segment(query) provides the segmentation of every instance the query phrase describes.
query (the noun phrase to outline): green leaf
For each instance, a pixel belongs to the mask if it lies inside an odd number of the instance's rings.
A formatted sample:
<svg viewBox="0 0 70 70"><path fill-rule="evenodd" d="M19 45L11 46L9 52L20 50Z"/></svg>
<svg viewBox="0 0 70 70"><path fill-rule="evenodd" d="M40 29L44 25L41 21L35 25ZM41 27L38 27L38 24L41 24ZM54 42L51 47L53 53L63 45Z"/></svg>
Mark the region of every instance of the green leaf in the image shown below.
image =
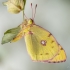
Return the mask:
<svg viewBox="0 0 70 70"><path fill-rule="evenodd" d="M7 30L4 34L11 33L18 33L20 31L21 27L19 25L18 27Z"/></svg>
<svg viewBox="0 0 70 70"><path fill-rule="evenodd" d="M2 43L0 44L4 44L9 42L14 39L21 30L21 27L19 25L18 27L7 30L4 34L3 38L2 39Z"/></svg>

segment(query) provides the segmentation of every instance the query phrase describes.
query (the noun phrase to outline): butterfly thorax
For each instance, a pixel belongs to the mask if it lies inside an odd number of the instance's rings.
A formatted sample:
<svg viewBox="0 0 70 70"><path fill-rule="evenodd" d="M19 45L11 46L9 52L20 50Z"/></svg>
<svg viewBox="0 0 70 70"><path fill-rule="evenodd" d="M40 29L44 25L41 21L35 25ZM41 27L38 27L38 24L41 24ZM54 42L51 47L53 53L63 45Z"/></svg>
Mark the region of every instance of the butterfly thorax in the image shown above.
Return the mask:
<svg viewBox="0 0 70 70"><path fill-rule="evenodd" d="M30 29L34 24L34 23L33 19L25 19L23 23L23 30L24 32L28 32Z"/></svg>

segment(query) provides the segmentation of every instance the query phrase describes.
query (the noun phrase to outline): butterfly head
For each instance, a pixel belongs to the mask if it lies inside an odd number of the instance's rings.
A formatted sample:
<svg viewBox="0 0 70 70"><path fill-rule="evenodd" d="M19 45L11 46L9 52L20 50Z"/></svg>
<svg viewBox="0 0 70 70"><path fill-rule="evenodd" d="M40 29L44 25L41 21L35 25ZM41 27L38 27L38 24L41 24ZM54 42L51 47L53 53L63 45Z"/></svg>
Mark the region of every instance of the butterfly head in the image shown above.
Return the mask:
<svg viewBox="0 0 70 70"><path fill-rule="evenodd" d="M35 6L35 12L33 12L33 9L32 4L31 2L32 14L32 18L28 19L24 13L24 15L26 18L24 21L26 25L30 25L34 24L34 20L36 12L37 4Z"/></svg>
<svg viewBox="0 0 70 70"><path fill-rule="evenodd" d="M33 19L30 18L28 21L28 24L26 25L30 25L33 24L34 20L33 22Z"/></svg>

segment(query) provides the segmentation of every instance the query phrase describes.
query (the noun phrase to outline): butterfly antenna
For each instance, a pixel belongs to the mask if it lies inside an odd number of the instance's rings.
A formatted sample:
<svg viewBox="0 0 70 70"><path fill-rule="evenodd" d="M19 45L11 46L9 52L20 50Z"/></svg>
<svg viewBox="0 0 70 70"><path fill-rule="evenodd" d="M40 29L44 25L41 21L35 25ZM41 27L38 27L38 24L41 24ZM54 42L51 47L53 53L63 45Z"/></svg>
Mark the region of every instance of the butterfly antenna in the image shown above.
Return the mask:
<svg viewBox="0 0 70 70"><path fill-rule="evenodd" d="M34 17L32 18L35 18L36 11L37 5L36 3L35 8Z"/></svg>
<svg viewBox="0 0 70 70"><path fill-rule="evenodd" d="M33 18L33 10L32 3L31 3L32 15L32 20Z"/></svg>

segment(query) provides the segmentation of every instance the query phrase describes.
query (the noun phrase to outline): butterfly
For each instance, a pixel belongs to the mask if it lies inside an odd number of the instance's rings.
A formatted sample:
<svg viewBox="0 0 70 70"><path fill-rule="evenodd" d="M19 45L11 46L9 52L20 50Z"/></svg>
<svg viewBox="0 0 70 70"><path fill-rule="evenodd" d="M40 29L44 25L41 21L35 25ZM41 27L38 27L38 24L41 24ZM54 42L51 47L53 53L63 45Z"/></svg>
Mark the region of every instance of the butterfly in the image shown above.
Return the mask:
<svg viewBox="0 0 70 70"><path fill-rule="evenodd" d="M35 24L33 17L31 20L31 18L29 19L25 19L23 23L21 24L22 28L20 32L18 34L11 42L14 42L20 39L24 36L25 41L27 49L28 52L30 56L33 61L43 62L54 63L58 63L66 61L66 54L64 50L60 44L59 44L51 33L40 26ZM36 4L36 6L35 9L37 6Z"/></svg>

